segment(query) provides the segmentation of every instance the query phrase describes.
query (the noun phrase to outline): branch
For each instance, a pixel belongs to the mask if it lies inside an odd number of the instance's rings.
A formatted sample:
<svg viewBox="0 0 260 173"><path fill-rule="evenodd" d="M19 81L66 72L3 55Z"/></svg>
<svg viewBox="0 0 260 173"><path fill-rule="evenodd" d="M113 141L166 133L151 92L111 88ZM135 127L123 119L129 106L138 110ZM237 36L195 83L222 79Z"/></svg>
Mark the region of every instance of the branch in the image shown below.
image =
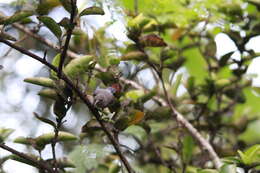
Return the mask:
<svg viewBox="0 0 260 173"><path fill-rule="evenodd" d="M213 162L215 167L219 170L222 165L222 163L216 152L215 152L213 148L207 140L199 133L197 129L193 127L193 126L189 121L185 119L183 115L176 110L172 104L168 93L165 86L163 79L161 74L158 73L159 78L160 78L164 93L167 100L167 102L172 111L172 115L177 121L179 123L186 128L193 138L196 139L199 144L201 149L206 149L208 153L210 158Z"/></svg>
<svg viewBox="0 0 260 173"><path fill-rule="evenodd" d="M44 38L33 32L29 29L20 24L14 23L16 24L13 24L14 27L28 35L44 44L53 49L59 51L60 49L60 47L58 45L54 44L49 40ZM127 78L120 77L119 80L126 84L130 85L135 88L138 89L146 91L150 91L144 87L136 82L135 82L131 80L125 79ZM163 106L167 106L167 102L165 102L165 100L160 97L156 96L152 97L157 101ZM72 58L78 58L81 56L69 50L67 50L67 55L71 57ZM94 67L99 71L105 72L107 71L103 68L99 66Z"/></svg>
<svg viewBox="0 0 260 173"><path fill-rule="evenodd" d="M61 47L57 45L52 43L50 40L46 39L43 37L42 37L34 32L28 28L23 26L23 25L16 23L15 23L11 25L15 26L14 27L22 32L23 32L33 38L37 40L51 48L52 48L57 51L60 51ZM81 56L71 51L67 50L67 55L73 58L77 58Z"/></svg>
<svg viewBox="0 0 260 173"><path fill-rule="evenodd" d="M118 155L129 173L134 173L134 171L131 167L129 163L123 154L120 148L119 144L115 139L113 135L112 135L107 127L103 121L99 112L91 103L85 95L85 94L80 91L64 73L61 73L61 79L64 80L68 87L74 91L89 109L90 111L95 117L99 123L101 125L102 129L108 137L110 141L114 147ZM23 54L27 55L38 61L42 63L48 67L52 70L56 72L58 72L58 69L54 66L48 62L37 55L36 55L32 53L27 50L15 45L12 43L2 38L0 38L0 42L2 42L11 47L15 49Z"/></svg>
<svg viewBox="0 0 260 173"><path fill-rule="evenodd" d="M72 8L70 18L70 22L69 27L67 31L67 35L64 47L63 46L63 50L61 54L60 61L58 69L58 74L56 75L60 78L61 77L62 69L64 63L67 55L67 51L69 47L69 44L73 30L75 25L74 23L74 19L76 12L76 8L77 8L76 4L77 0L71 0L71 4Z"/></svg>
<svg viewBox="0 0 260 173"><path fill-rule="evenodd" d="M10 152L13 154L14 154L20 157L33 163L39 167L40 168L46 170L50 173L56 173L45 163L44 163L41 161L36 160L30 156L27 155L12 148L8 146L3 143L0 143L0 148L1 148Z"/></svg>
<svg viewBox="0 0 260 173"><path fill-rule="evenodd" d="M173 112L173 116L176 117L177 121L181 123L191 134L199 143L201 147L206 149L210 153L211 158L213 161L215 166L218 168L221 166L221 162L216 153L212 147L191 124L185 119L183 115L178 112L174 107L171 107L171 108ZM50 41L34 33L27 28L21 25L16 23L17 24L13 24L14 27L27 34L41 42L46 45L56 50L60 50L60 47L54 44ZM123 83L128 84L137 89L148 91L149 90L145 88L139 84L131 80L126 79L122 77L120 79ZM164 99L160 97L156 96L152 97L159 102L164 106L168 106L168 97L166 103ZM81 56L69 50L68 49L67 53L70 57L75 58L77 58ZM105 71L106 70L101 67L97 66L96 69L101 71Z"/></svg>

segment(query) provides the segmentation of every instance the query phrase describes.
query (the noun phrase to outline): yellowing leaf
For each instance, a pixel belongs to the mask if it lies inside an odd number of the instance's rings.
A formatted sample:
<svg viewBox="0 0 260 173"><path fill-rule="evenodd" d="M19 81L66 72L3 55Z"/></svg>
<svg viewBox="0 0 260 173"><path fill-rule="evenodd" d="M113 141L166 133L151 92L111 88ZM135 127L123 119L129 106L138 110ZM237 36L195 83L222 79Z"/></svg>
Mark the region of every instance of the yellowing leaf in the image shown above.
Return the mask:
<svg viewBox="0 0 260 173"><path fill-rule="evenodd" d="M121 57L121 60L126 60L124 61L129 60L143 60L147 59L147 55L144 53L140 51L134 51L127 53Z"/></svg>
<svg viewBox="0 0 260 173"><path fill-rule="evenodd" d="M131 119L128 123L128 125L133 125L139 123L143 118L145 114L145 113L139 110L134 110L132 116L131 114Z"/></svg>
<svg viewBox="0 0 260 173"><path fill-rule="evenodd" d="M177 29L173 32L172 36L171 36L173 41L175 41L179 39L182 35L183 31L183 28L179 28Z"/></svg>
<svg viewBox="0 0 260 173"><path fill-rule="evenodd" d="M146 35L139 38L140 43L144 46L149 47L163 47L167 46L167 45L162 38L155 34L148 34L150 35Z"/></svg>

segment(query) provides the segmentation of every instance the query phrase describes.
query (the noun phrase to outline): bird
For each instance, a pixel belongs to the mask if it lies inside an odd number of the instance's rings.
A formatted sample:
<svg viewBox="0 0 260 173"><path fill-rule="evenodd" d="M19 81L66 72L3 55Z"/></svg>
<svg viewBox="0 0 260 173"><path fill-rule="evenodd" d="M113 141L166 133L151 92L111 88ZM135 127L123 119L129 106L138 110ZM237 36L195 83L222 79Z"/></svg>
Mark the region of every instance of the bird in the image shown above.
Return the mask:
<svg viewBox="0 0 260 173"><path fill-rule="evenodd" d="M93 103L95 107L101 108L105 108L112 104L115 100L116 99L114 95L116 93L116 89L112 87L104 88L105 89L101 88L97 87L93 94L94 100L95 101Z"/></svg>

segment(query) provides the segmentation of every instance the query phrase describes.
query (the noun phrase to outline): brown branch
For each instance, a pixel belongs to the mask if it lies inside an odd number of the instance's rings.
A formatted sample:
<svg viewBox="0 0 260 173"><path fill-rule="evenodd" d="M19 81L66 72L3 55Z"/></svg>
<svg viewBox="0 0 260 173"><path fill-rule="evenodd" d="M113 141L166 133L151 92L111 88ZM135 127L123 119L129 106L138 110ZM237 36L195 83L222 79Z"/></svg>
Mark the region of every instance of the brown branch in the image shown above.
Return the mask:
<svg viewBox="0 0 260 173"><path fill-rule="evenodd" d="M177 111L172 104L164 82L161 74L158 73L159 78L160 78L164 93L167 100L167 102L172 111L172 115L177 121L179 123L186 128L193 138L196 139L202 149L206 149L208 153L210 158L213 162L215 167L218 169L222 166L222 163L216 152L215 152L213 148L207 140L199 133L197 129L193 127L193 126L189 121L184 118L184 116Z"/></svg>
<svg viewBox="0 0 260 173"><path fill-rule="evenodd" d="M47 164L42 161L35 160L35 159L30 156L29 156L26 154L18 151L8 146L3 143L0 143L0 148L1 148L10 152L13 154L18 156L33 163L38 166L38 167L47 171L50 173L55 173L52 168L50 168Z"/></svg>
<svg viewBox="0 0 260 173"><path fill-rule="evenodd" d="M57 76L60 78L61 77L62 69L64 63L67 55L67 51L69 47L69 44L72 34L75 24L74 23L74 18L76 14L77 5L76 7L77 0L71 0L71 4L72 8L70 17L70 22L69 27L67 31L67 35L64 46L63 45L63 50L61 54L60 61L58 68L58 72Z"/></svg>
<svg viewBox="0 0 260 173"><path fill-rule="evenodd" d="M33 38L50 47L57 51L60 51L61 47L53 43L49 40L42 37L34 32L28 28L23 26L23 25L16 23L15 23L11 25L15 26L14 27L22 32L23 32ZM73 52L68 50L67 53L67 55L73 58L77 58L81 56Z"/></svg>
<svg viewBox="0 0 260 173"><path fill-rule="evenodd" d="M95 117L99 123L101 125L102 129L108 137L110 141L114 147L121 160L124 164L126 168L129 173L134 173L134 171L131 167L129 163L123 154L120 148L120 146L119 144L114 137L110 132L106 125L103 121L98 110L94 107L85 95L85 94L80 91L66 75L63 74L65 73L61 73L61 79L65 81L65 82L71 89L75 91L75 92L89 109L91 112ZM12 43L2 38L0 38L0 42L4 43L9 46L24 54L29 56L38 61L39 61L48 67L52 70L56 72L58 72L58 69L54 66L48 62L37 55L34 54L27 50L15 45Z"/></svg>
<svg viewBox="0 0 260 173"><path fill-rule="evenodd" d="M33 32L29 29L20 24L14 23L13 26L17 29L23 32L28 35L44 44L53 49L59 51L60 49L60 47L58 45L54 44L49 40L44 38ZM143 90L149 92L149 90L144 87L136 82L127 79L123 77L120 77L119 80L123 82L123 83L127 85L131 85L133 87L137 89ZM157 101L163 106L167 106L167 102L163 99L160 97L156 96L152 97ZM67 50L67 55L71 57L72 58L78 58L82 56L80 55L79 55L69 50ZM97 65L96 64L96 69L103 72L105 72L107 71L103 68Z"/></svg>
<svg viewBox="0 0 260 173"><path fill-rule="evenodd" d="M202 148L206 148L207 151L211 153L211 158L218 169L221 165L221 163L216 153L212 147L191 124L185 119L183 115L176 111L174 107L172 105L171 109L173 110L173 113L174 117L176 117L177 121L181 123L191 134L199 143ZM29 30L29 29L19 24L13 24L14 27L27 34L41 42L46 45L56 50L60 50L60 47L54 44L50 41L46 39L45 39ZM144 90L148 90L139 84L131 80L126 79L122 77L120 79L123 83L128 84L137 89ZM167 97L167 102L163 99L161 97L155 96L154 98L164 106L167 106L168 104L169 99ZM70 57L75 58L77 58L81 56L69 50L68 49L67 53ZM106 70L102 68L98 66L97 65L96 69L101 71L105 71Z"/></svg>

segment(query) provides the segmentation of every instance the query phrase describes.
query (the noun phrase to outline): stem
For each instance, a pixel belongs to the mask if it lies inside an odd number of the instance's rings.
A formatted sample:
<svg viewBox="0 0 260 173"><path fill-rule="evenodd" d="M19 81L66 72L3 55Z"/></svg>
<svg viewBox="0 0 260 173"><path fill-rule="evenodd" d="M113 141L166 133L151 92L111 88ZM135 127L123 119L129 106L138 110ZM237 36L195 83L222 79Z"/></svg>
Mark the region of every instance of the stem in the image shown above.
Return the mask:
<svg viewBox="0 0 260 173"><path fill-rule="evenodd" d="M51 48L58 51L61 49L58 45L54 44L49 40L44 38L33 32L29 29L28 28L21 25L22 24L14 23L13 26L22 32L23 32L28 35L42 43ZM136 82L125 78L123 77L121 77L118 79L126 85L130 85L133 87L137 89L143 90L149 92L149 90L144 87ZM156 96L152 97L157 101L163 106L167 106L167 104L163 98ZM71 57L72 58L78 58L81 56L69 50L67 50L67 55ZM106 72L107 71L103 68L99 66L94 67L99 71L104 72Z"/></svg>
<svg viewBox="0 0 260 173"><path fill-rule="evenodd" d="M138 0L134 0L134 7L135 15L138 15Z"/></svg>
<svg viewBox="0 0 260 173"><path fill-rule="evenodd" d="M60 125L61 127L62 120L57 120L57 126L54 130L55 133L52 143L51 142L52 151L54 166L54 172L55 172L57 173L58 169L57 161L56 156L56 152L55 147L58 140L58 136Z"/></svg>
<svg viewBox="0 0 260 173"><path fill-rule="evenodd" d="M70 79L63 73L61 73L61 79L64 80L68 87L74 91L89 109L90 111L95 117L101 126L102 129L105 133L111 142L115 149L117 153L121 160L124 164L129 173L134 173L134 171L131 167L129 163L121 151L119 143L115 140L113 136L110 132L103 121L98 110L94 107L85 95L86 94L82 93L80 89L76 87ZM32 53L29 51L18 46L17 46L10 42L2 38L0 38L0 41L24 54L29 56L38 61L42 63L48 67L52 70L56 72L58 72L58 69L54 66L48 62L37 55Z"/></svg>
<svg viewBox="0 0 260 173"><path fill-rule="evenodd" d="M63 50L61 54L60 61L58 69L58 75L59 79L61 77L62 69L63 65L67 55L67 51L69 47L69 44L73 30L75 25L74 22L74 17L76 13L76 7L77 9L76 2L78 1L74 0L69 0L71 1L72 11L71 9L70 22L69 27L67 31L67 35L64 47L63 46Z"/></svg>
<svg viewBox="0 0 260 173"><path fill-rule="evenodd" d="M14 154L20 157L33 163L39 167L39 169L43 169L49 172L50 173L55 173L47 164L42 161L35 160L35 159L30 156L27 155L12 148L8 146L3 143L0 143L0 148L1 148L10 152L13 154Z"/></svg>
<svg viewBox="0 0 260 173"><path fill-rule="evenodd" d="M159 73L157 73L161 81L161 82L165 96L167 100L167 102L172 111L172 115L177 121L178 122L185 127L192 136L195 140L196 139L202 149L206 149L209 155L209 156L213 162L215 167L219 170L222 165L222 161L221 163L220 159L216 153L213 148L206 139L204 139L202 135L199 133L197 129L193 127L191 123L184 118L182 114L181 114L176 110L172 104L168 93L165 86L162 75Z"/></svg>

